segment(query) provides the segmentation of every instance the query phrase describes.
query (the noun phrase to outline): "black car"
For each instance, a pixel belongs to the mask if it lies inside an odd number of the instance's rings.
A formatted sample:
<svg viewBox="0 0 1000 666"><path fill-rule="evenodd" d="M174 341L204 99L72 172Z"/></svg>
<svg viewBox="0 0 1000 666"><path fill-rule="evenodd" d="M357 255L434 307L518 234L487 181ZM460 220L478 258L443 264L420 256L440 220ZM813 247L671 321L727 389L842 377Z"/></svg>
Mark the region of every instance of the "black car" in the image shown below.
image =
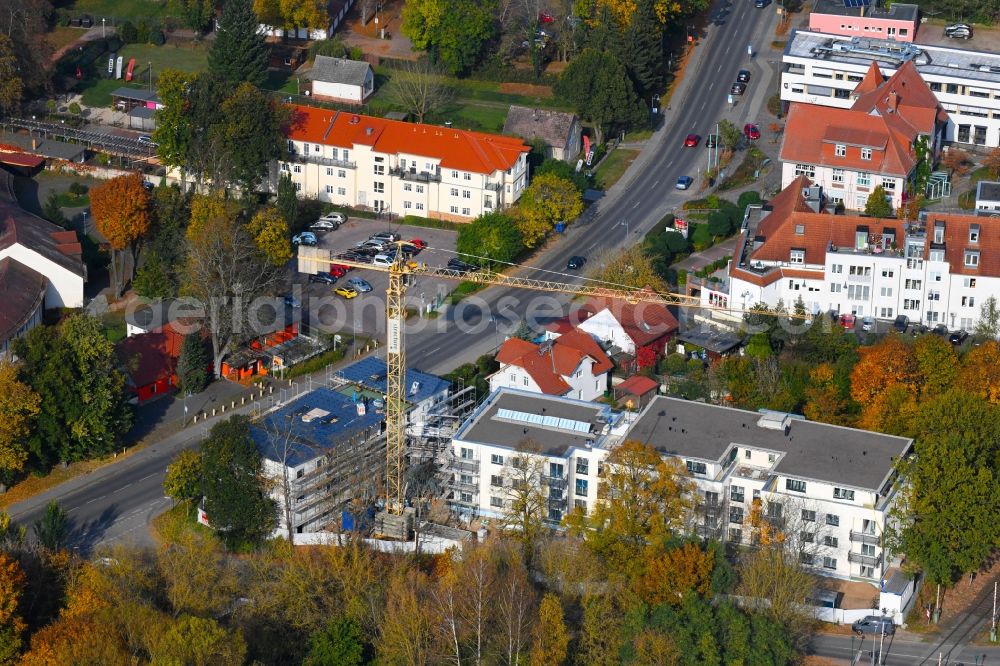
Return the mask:
<svg viewBox="0 0 1000 666"><path fill-rule="evenodd" d="M318 283L333 284L337 282L337 277L329 273L320 273L309 276L309 283Z"/></svg>
<svg viewBox="0 0 1000 666"><path fill-rule="evenodd" d="M463 273L473 272L479 270L478 266L468 263L456 258L450 259L447 264L447 268L450 270Z"/></svg>
<svg viewBox="0 0 1000 666"><path fill-rule="evenodd" d="M932 330L932 334L933 333L942 337L948 336L948 330L946 325L942 324L936 324Z"/></svg>
<svg viewBox="0 0 1000 666"><path fill-rule="evenodd" d="M719 141L719 136L715 134L711 134L706 137L705 144L706 148L714 148L718 145Z"/></svg>
<svg viewBox="0 0 1000 666"><path fill-rule="evenodd" d="M731 90L731 95L743 95L747 87L745 83L737 82L732 85Z"/></svg>
<svg viewBox="0 0 1000 666"><path fill-rule="evenodd" d="M905 333L909 325L909 318L905 315L898 315L894 321L893 326L895 330L901 333Z"/></svg>
<svg viewBox="0 0 1000 666"><path fill-rule="evenodd" d="M742 83L749 83L751 76L751 72L748 70L739 70L736 81Z"/></svg>
<svg viewBox="0 0 1000 666"><path fill-rule="evenodd" d="M961 345L968 337L968 333L964 330L960 330L951 333L948 338L949 342L954 345Z"/></svg>
<svg viewBox="0 0 1000 666"><path fill-rule="evenodd" d="M581 256L573 256L568 260L567 267L568 270L578 270L583 267L586 262L585 257Z"/></svg>

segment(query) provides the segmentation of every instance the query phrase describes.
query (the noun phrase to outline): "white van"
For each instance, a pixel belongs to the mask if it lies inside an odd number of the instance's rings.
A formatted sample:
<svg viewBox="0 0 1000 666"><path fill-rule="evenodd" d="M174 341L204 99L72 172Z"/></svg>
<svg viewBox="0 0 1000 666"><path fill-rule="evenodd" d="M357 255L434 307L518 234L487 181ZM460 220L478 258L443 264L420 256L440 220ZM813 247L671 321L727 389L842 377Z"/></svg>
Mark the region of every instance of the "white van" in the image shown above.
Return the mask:
<svg viewBox="0 0 1000 666"><path fill-rule="evenodd" d="M378 266L383 266L387 267L392 265L394 260L389 255L383 254L378 254L373 259L373 265Z"/></svg>

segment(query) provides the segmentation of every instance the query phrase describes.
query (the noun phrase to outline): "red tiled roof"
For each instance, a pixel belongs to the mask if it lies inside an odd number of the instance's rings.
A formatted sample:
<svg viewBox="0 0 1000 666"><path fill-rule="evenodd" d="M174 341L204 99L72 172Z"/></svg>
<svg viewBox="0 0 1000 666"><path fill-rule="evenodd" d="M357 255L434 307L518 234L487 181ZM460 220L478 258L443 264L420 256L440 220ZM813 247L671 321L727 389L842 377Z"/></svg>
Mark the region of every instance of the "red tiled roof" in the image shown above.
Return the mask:
<svg viewBox="0 0 1000 666"><path fill-rule="evenodd" d="M46 278L29 267L9 257L0 259L0 341L9 340L27 323L42 304L47 286Z"/></svg>
<svg viewBox="0 0 1000 666"><path fill-rule="evenodd" d="M950 264L950 273L973 276L1000 277L1000 218L961 214L943 214L928 212L926 220L928 238L932 236L936 221L942 221L944 225L945 260ZM965 250L979 250L979 262L977 266L971 267L965 265ZM969 242L969 232L972 225L979 225L979 240L975 243Z"/></svg>
<svg viewBox="0 0 1000 666"><path fill-rule="evenodd" d="M868 113L875 112L902 131L909 133L933 134L935 121L947 119L936 97L919 73L913 61L906 61L891 77L872 90L863 89L864 79L854 91L858 97L851 109Z"/></svg>
<svg viewBox="0 0 1000 666"><path fill-rule="evenodd" d="M615 388L620 391L629 393L637 396L641 396L656 390L658 386L657 382L650 378L643 375L633 375L625 380Z"/></svg>
<svg viewBox="0 0 1000 666"><path fill-rule="evenodd" d="M855 243L855 234L859 227L866 227L871 234L880 234L891 230L899 243L903 237L903 223L895 219L880 219L867 217L795 212L776 223L774 233L764 239L764 243L751 252L750 259L771 262L788 262L792 248L805 250L805 264L824 264L826 253L830 245L842 247L853 247ZM814 279L806 270L799 276ZM799 269L782 268L782 272L803 270ZM804 228L801 234L796 233L796 226Z"/></svg>
<svg viewBox="0 0 1000 666"><path fill-rule="evenodd" d="M679 324L667 307L656 303L642 302L634 305L619 299L593 297L579 309L584 315L593 316L605 310L609 311L636 346L645 346L679 329ZM576 320L582 321L589 317L585 316Z"/></svg>
<svg viewBox="0 0 1000 666"><path fill-rule="evenodd" d="M552 341L539 345L517 338L510 338L503 343L497 353L496 360L503 365L513 365L524 369L544 393L550 395L562 395L572 389L563 377L572 375L584 358L589 357L593 360L592 374L596 376L608 372L613 366L612 362L591 337L582 331L574 330Z"/></svg>
<svg viewBox="0 0 1000 666"><path fill-rule="evenodd" d="M290 105L291 119L285 133L289 139L352 149L356 145L370 146L379 153L416 155L440 159L440 167L485 174L509 169L514 166L520 154L529 152L530 148L521 139L418 123L410 123L301 105Z"/></svg>
<svg viewBox="0 0 1000 666"><path fill-rule="evenodd" d="M39 156L18 152L0 151L0 163L23 167L34 168L41 166L45 163L45 158Z"/></svg>
<svg viewBox="0 0 1000 666"><path fill-rule="evenodd" d="M116 348L118 358L135 387L147 386L159 380L171 377L175 373L184 337L169 324L153 332L145 333L129 337L119 343Z"/></svg>
<svg viewBox="0 0 1000 666"><path fill-rule="evenodd" d="M884 83L885 79L876 61L872 61L870 66L863 79L854 90L852 93L852 97L856 98L876 89Z"/></svg>

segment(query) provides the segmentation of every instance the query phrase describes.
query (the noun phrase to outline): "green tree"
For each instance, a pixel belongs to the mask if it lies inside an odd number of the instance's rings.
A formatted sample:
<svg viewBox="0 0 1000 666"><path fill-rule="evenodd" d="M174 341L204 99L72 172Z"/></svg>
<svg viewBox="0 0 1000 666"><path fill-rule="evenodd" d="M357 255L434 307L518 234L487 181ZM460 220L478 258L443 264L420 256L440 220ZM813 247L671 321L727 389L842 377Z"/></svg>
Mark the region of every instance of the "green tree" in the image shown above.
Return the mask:
<svg viewBox="0 0 1000 666"><path fill-rule="evenodd" d="M201 445L202 461L202 491L205 509L210 523L230 547L240 547L244 545L259 545L271 534L277 523L277 506L264 487L261 456L250 434L249 421L245 416L235 416L213 426L206 441Z"/></svg>
<svg viewBox="0 0 1000 666"><path fill-rule="evenodd" d="M206 388L209 382L209 368L211 363L204 340L199 332L193 332L185 336L178 361L177 372L180 390L192 394L200 393Z"/></svg>
<svg viewBox="0 0 1000 666"><path fill-rule="evenodd" d="M894 511L901 527L899 532L890 532L888 541L897 552L905 552L909 562L923 570L932 583L948 585L965 573L976 571L1000 544L1000 485L997 466L1000 459L1000 411L978 397L955 389L923 403L915 418L914 428L916 432L915 456L900 464L906 482L902 488L902 501Z"/></svg>
<svg viewBox="0 0 1000 666"><path fill-rule="evenodd" d="M238 631L230 631L223 627L214 619L183 615L171 623L160 640L155 651L153 663L168 664L190 664L194 666L239 666L245 662L246 642Z"/></svg>
<svg viewBox="0 0 1000 666"><path fill-rule="evenodd" d="M215 125L214 133L218 139L210 144L223 147L225 160L214 161L208 173L217 187L227 183L239 186L246 197L253 192L266 174L271 161L280 156L284 139L281 130L284 114L272 98L249 83L245 83L238 86L222 104L220 121ZM244 0L230 0L240 2Z"/></svg>
<svg viewBox="0 0 1000 666"><path fill-rule="evenodd" d="M189 508L192 501L200 500L201 496L203 469L202 457L200 453L189 449L180 452L167 468L163 484L165 494L176 502L186 502Z"/></svg>
<svg viewBox="0 0 1000 666"><path fill-rule="evenodd" d="M151 137L157 144L157 154L162 163L166 166L184 169L188 164L188 153L192 137L192 125L188 107L188 97L190 89L195 80L195 76L189 73L167 68L160 72L157 79L157 94L163 105L156 113L156 127Z"/></svg>
<svg viewBox="0 0 1000 666"><path fill-rule="evenodd" d="M504 263L512 262L524 249L523 237L514 220L509 216L500 212L492 212L481 215L468 224L464 225L459 229L456 248L458 252L464 255L463 259L479 264L487 264L493 261Z"/></svg>
<svg viewBox="0 0 1000 666"><path fill-rule="evenodd" d="M566 661L569 636L564 619L564 612L558 597L552 594L544 594L539 609L539 622L535 642L530 653L530 662L532 666L558 666Z"/></svg>
<svg viewBox="0 0 1000 666"><path fill-rule="evenodd" d="M132 289L140 296L152 300L168 298L176 295L176 286L172 281L167 267L160 257L158 252L152 251L146 254L141 265L137 270L132 283Z"/></svg>
<svg viewBox="0 0 1000 666"><path fill-rule="evenodd" d="M18 367L8 359L0 357L0 491L4 490L15 474L21 472L28 457L28 450L24 443L30 433L35 419L40 411L41 397L25 383L18 379Z"/></svg>
<svg viewBox="0 0 1000 666"><path fill-rule="evenodd" d="M46 219L55 224L64 228L69 228L69 222L63 212L58 200L58 196L55 192L51 192L47 198L42 209L42 216Z"/></svg>
<svg viewBox="0 0 1000 666"><path fill-rule="evenodd" d="M304 666L357 666L364 663L364 649L361 630L357 623L351 618L339 617L330 622L325 628L312 634L310 638L310 648L307 656L303 663Z"/></svg>
<svg viewBox="0 0 1000 666"><path fill-rule="evenodd" d="M291 179L289 174L283 173L279 179L277 187L275 206L280 214L284 219L289 229L297 230L298 224L298 217L299 203L294 184Z"/></svg>
<svg viewBox="0 0 1000 666"><path fill-rule="evenodd" d="M187 26L198 32L203 32L209 28L214 14L214 0L179 0L181 13Z"/></svg>
<svg viewBox="0 0 1000 666"><path fill-rule="evenodd" d="M253 9L251 0L226 0L216 33L216 38L208 54L208 69L235 87L246 82L258 87L266 80L269 53L264 37L259 31L259 20Z"/></svg>
<svg viewBox="0 0 1000 666"><path fill-rule="evenodd" d="M258 249L271 264L277 267L282 267L290 261L293 255L291 248L289 227L284 217L273 207L263 207L251 219L247 229L252 236Z"/></svg>
<svg viewBox="0 0 1000 666"><path fill-rule="evenodd" d="M412 42L414 47L428 52L434 60L455 75L464 74L479 62L485 46L496 36L497 23L494 17L497 7L496 0L481 2L473 0L414 0L404 5L402 31Z"/></svg>
<svg viewBox="0 0 1000 666"><path fill-rule="evenodd" d="M887 198L887 193L882 185L877 185L868 196L865 207L865 214L878 218L889 218L893 217L893 211L891 203Z"/></svg>
<svg viewBox="0 0 1000 666"><path fill-rule="evenodd" d="M975 334L979 337L986 339L996 340L1000 332L1000 306L999 308L996 296L989 296L985 300L981 305L979 317L975 329Z"/></svg>
<svg viewBox="0 0 1000 666"><path fill-rule="evenodd" d="M34 523L33 530L36 538L41 545L48 550L54 552L60 550L65 547L69 536L68 516L66 511L53 499L46 505L46 509L41 519Z"/></svg>
<svg viewBox="0 0 1000 666"><path fill-rule="evenodd" d="M636 5L636 11L625 33L625 37L621 42L621 59L626 65L629 75L636 84L637 92L645 105L653 95L663 92L664 86L664 74L666 67L664 60L663 35L655 13L652 0L640 0Z"/></svg>
<svg viewBox="0 0 1000 666"><path fill-rule="evenodd" d="M735 150L739 145L742 140L743 135L739 128L731 121L727 119L721 119L718 124L719 141L724 148L729 151Z"/></svg>
<svg viewBox="0 0 1000 666"><path fill-rule="evenodd" d="M117 32L118 36L124 44L134 44L138 42L138 32L135 25L130 21L124 21L118 28Z"/></svg>
<svg viewBox="0 0 1000 666"><path fill-rule="evenodd" d="M24 88L14 43L8 35L0 33L0 115L5 115L14 112L19 107Z"/></svg>
<svg viewBox="0 0 1000 666"><path fill-rule="evenodd" d="M580 116L594 124L598 144L602 143L605 132L638 127L648 122L648 110L638 96L621 60L612 53L587 48L573 59L556 84L556 93L571 102Z"/></svg>

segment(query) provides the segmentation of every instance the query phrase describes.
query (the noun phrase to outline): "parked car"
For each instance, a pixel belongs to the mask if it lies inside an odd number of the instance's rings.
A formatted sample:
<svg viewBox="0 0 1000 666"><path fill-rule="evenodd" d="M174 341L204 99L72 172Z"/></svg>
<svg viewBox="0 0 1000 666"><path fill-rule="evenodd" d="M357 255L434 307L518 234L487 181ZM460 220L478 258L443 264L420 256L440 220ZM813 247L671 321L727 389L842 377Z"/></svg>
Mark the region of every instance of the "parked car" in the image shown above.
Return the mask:
<svg viewBox="0 0 1000 666"><path fill-rule="evenodd" d="M586 262L586 258L582 256L577 255L572 257L568 260L567 267L568 270L578 270L583 267Z"/></svg>
<svg viewBox="0 0 1000 666"><path fill-rule="evenodd" d="M354 289L346 286L337 287L334 291L334 293L348 300L358 297L358 292Z"/></svg>
<svg viewBox="0 0 1000 666"><path fill-rule="evenodd" d="M759 127L753 124L749 123L743 127L744 136L751 141L755 141L759 139L761 135Z"/></svg>
<svg viewBox="0 0 1000 666"><path fill-rule="evenodd" d="M942 324L938 324L934 326L932 331L933 333L942 337L946 337L949 333L946 325Z"/></svg>
<svg viewBox="0 0 1000 666"><path fill-rule="evenodd" d="M447 264L447 269L461 273L465 273L478 271L479 267L473 264L468 263L457 258L451 258Z"/></svg>
<svg viewBox="0 0 1000 666"><path fill-rule="evenodd" d="M731 91L731 95L743 95L747 87L745 83L737 82L732 84Z"/></svg>
<svg viewBox="0 0 1000 666"><path fill-rule="evenodd" d="M711 134L706 137L705 144L706 148L715 148L719 143L719 136L715 134Z"/></svg>
<svg viewBox="0 0 1000 666"><path fill-rule="evenodd" d="M407 241L408 244L414 247L417 251L412 254L416 254L421 251L427 247L427 242L419 238L414 238Z"/></svg>
<svg viewBox="0 0 1000 666"><path fill-rule="evenodd" d="M909 320L908 316L904 315L898 315L894 321L893 328L897 331L901 333L905 333L909 325Z"/></svg>
<svg viewBox="0 0 1000 666"><path fill-rule="evenodd" d="M310 275L308 281L311 283L316 283L335 284L338 278L339 277L335 275L330 273L319 273L314 275Z"/></svg>
<svg viewBox="0 0 1000 666"><path fill-rule="evenodd" d="M949 342L954 345L961 345L968 337L968 333L964 330L958 330L950 334L948 338Z"/></svg>
<svg viewBox="0 0 1000 666"><path fill-rule="evenodd" d="M973 33L972 28L969 24L963 23L955 23L945 27L944 32L945 37L954 38L968 39L972 37Z"/></svg>
<svg viewBox="0 0 1000 666"><path fill-rule="evenodd" d="M353 277L346 281L348 285L359 293L366 293L372 291L371 285L364 279L357 277Z"/></svg>
<svg viewBox="0 0 1000 666"><path fill-rule="evenodd" d="M895 630L895 626L891 618L873 615L869 615L856 621L852 625L852 630L857 633L861 634L865 633L893 635Z"/></svg>
<svg viewBox="0 0 1000 666"><path fill-rule="evenodd" d="M745 70L739 70L736 81L742 83L749 83L751 76L751 71L743 69Z"/></svg>
<svg viewBox="0 0 1000 666"><path fill-rule="evenodd" d="M855 325L856 320L855 315L851 314L842 314L839 321L840 325L846 330L853 330Z"/></svg>
<svg viewBox="0 0 1000 666"><path fill-rule="evenodd" d="M700 142L700 136L696 134L692 133L687 135L684 144L685 147L697 147Z"/></svg>
<svg viewBox="0 0 1000 666"><path fill-rule="evenodd" d="M552 23L554 19L550 13L544 12L539 12L539 23Z"/></svg>
<svg viewBox="0 0 1000 666"><path fill-rule="evenodd" d="M328 220L319 219L309 226L309 230L316 232L323 232L336 230L339 226L338 224Z"/></svg>
<svg viewBox="0 0 1000 666"><path fill-rule="evenodd" d="M298 299L291 295L285 295L284 298L284 304L289 307L294 308L300 308L301 304Z"/></svg>
<svg viewBox="0 0 1000 666"><path fill-rule="evenodd" d="M368 254L355 251L346 251L336 255L336 258L361 263L370 263L371 258Z"/></svg>
<svg viewBox="0 0 1000 666"><path fill-rule="evenodd" d="M874 331L876 327L876 323L874 318L870 316L866 316L862 318L862 322L861 327L862 331Z"/></svg>
<svg viewBox="0 0 1000 666"><path fill-rule="evenodd" d="M292 238L292 243L296 245L301 245L314 246L318 244L317 238L315 234L311 232L303 232L296 235Z"/></svg>
<svg viewBox="0 0 1000 666"><path fill-rule="evenodd" d="M685 175L678 178L676 183L675 188L679 190L687 190L693 183L693 178Z"/></svg>
<svg viewBox="0 0 1000 666"><path fill-rule="evenodd" d="M344 213L338 212L331 212L326 214L319 218L320 220L324 220L332 222L338 225L346 223L347 217Z"/></svg>
<svg viewBox="0 0 1000 666"><path fill-rule="evenodd" d="M369 237L369 241L385 243L392 243L400 239L400 235L392 232L377 232L379 233L373 234Z"/></svg>
<svg viewBox="0 0 1000 666"><path fill-rule="evenodd" d="M767 6L770 2L770 0L755 0L754 3L755 8L763 8Z"/></svg>
<svg viewBox="0 0 1000 666"><path fill-rule="evenodd" d="M158 144L155 143L149 135L141 135L136 139L140 143L152 147L157 147Z"/></svg>
<svg viewBox="0 0 1000 666"><path fill-rule="evenodd" d="M329 270L330 274L338 278L342 277L347 274L351 267L347 266L338 264L332 264Z"/></svg>

